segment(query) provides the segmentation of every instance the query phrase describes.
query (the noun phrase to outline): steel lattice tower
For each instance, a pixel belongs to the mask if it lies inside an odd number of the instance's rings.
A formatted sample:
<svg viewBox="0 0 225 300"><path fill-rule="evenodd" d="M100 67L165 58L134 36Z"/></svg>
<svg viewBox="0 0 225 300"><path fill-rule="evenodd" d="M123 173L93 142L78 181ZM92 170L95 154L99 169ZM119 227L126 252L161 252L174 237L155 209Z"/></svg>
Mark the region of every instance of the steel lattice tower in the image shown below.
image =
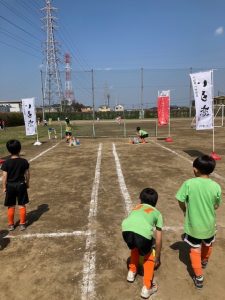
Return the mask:
<svg viewBox="0 0 225 300"><path fill-rule="evenodd" d="M71 58L69 53L66 53L64 57L65 57L65 72L66 76L65 85L65 100L67 101L68 105L71 105L75 100L74 94L72 86L71 73L72 68L71 67Z"/></svg>
<svg viewBox="0 0 225 300"><path fill-rule="evenodd" d="M44 23L44 27L46 31L45 54L45 73L44 86L43 95L44 101L43 105L45 104L49 105L49 109L54 104L60 104L60 109L62 112L63 93L62 88L62 84L60 76L59 67L59 61L58 55L59 51L58 44L55 39L56 22L56 18L53 14L56 8L52 7L51 0L46 0L46 6L42 9L45 13L45 17L43 19Z"/></svg>

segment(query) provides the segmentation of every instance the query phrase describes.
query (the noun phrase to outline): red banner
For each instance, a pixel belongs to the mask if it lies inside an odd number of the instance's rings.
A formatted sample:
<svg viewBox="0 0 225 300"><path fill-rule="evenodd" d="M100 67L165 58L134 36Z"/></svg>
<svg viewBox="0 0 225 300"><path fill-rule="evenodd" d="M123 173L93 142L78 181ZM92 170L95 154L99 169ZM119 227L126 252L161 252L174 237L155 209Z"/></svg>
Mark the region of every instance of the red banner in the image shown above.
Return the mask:
<svg viewBox="0 0 225 300"><path fill-rule="evenodd" d="M169 97L167 96L159 96L158 99L158 104L157 102L158 110L158 124L159 126L166 125L169 123Z"/></svg>

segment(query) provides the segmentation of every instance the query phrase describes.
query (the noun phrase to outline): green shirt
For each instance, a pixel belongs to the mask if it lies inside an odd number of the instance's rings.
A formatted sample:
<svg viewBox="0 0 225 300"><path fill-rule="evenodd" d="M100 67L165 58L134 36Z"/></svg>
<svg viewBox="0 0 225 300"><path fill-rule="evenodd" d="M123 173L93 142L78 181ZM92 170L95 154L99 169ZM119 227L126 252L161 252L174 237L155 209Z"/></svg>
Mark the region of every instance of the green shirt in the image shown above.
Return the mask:
<svg viewBox="0 0 225 300"><path fill-rule="evenodd" d="M123 220L122 225L122 231L131 231L136 233L150 240L152 239L153 235L153 230L155 227L162 228L163 226L163 221L161 213L154 207L150 205L146 204L139 204L133 209L127 218Z"/></svg>
<svg viewBox="0 0 225 300"><path fill-rule="evenodd" d="M185 203L186 207L186 212L184 224L184 231L189 235L195 238L202 239L206 239L211 237L215 234L216 218L215 210L214 206L221 204L221 188L219 184L212 180L208 178L197 177L185 181L182 185L178 191L176 195L177 200Z"/></svg>
<svg viewBox="0 0 225 300"><path fill-rule="evenodd" d="M142 136L147 134L149 133L143 130L139 130L139 135Z"/></svg>

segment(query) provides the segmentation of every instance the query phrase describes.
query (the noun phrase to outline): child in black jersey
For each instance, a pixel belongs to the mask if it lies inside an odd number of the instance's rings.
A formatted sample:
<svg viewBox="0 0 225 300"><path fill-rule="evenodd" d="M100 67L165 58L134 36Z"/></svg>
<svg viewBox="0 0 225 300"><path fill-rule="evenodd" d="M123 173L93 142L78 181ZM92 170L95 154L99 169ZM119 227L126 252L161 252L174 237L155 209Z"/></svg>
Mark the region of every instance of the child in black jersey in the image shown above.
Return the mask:
<svg viewBox="0 0 225 300"><path fill-rule="evenodd" d="M29 201L27 190L29 187L29 181L30 177L29 168L29 164L27 160L22 158L19 156L21 149L21 143L17 140L9 140L6 144L6 146L11 155L12 156L3 163L1 168L3 172L2 182L3 184L3 191L5 194L5 200L4 204L8 209L8 223L10 231L14 230L14 221L15 207L17 203L19 205L20 225L20 230L25 230L26 226L26 205Z"/></svg>

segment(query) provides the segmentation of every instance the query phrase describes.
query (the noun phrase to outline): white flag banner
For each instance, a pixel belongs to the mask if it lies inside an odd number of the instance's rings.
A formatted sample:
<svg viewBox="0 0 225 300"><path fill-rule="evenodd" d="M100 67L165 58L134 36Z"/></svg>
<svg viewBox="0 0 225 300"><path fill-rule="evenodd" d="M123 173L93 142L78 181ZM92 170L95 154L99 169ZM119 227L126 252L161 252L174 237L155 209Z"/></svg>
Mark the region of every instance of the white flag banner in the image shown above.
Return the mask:
<svg viewBox="0 0 225 300"><path fill-rule="evenodd" d="M213 127L213 93L212 70L208 71L190 74L194 94L196 113L196 130L212 129Z"/></svg>
<svg viewBox="0 0 225 300"><path fill-rule="evenodd" d="M33 98L28 98L26 99L22 99L22 109L24 118L26 133L27 136L34 135L36 134L37 125L36 122L35 101L35 99Z"/></svg>
<svg viewBox="0 0 225 300"><path fill-rule="evenodd" d="M158 94L159 97L170 97L170 90L161 90L163 91L159 91Z"/></svg>

